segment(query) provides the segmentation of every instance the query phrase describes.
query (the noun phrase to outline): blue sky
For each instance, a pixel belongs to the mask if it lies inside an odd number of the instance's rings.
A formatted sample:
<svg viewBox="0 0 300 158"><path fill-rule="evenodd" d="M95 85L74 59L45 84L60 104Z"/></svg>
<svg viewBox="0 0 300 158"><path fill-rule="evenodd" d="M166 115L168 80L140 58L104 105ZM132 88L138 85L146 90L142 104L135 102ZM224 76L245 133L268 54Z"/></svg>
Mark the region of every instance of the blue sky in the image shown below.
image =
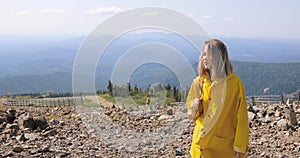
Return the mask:
<svg viewBox="0 0 300 158"><path fill-rule="evenodd" d="M170 9L177 11L186 15L200 23L203 28L211 35L220 36L250 38L293 38L300 39L300 1L294 0L289 0L285 1L279 0L249 0L245 1L231 0L225 1L209 0L125 0L39 0L1 0L0 13L1 24L0 27L0 35L32 35L36 36L43 35L76 36L86 35L94 29L99 24L111 17L121 12L136 8L145 7L161 7Z"/></svg>

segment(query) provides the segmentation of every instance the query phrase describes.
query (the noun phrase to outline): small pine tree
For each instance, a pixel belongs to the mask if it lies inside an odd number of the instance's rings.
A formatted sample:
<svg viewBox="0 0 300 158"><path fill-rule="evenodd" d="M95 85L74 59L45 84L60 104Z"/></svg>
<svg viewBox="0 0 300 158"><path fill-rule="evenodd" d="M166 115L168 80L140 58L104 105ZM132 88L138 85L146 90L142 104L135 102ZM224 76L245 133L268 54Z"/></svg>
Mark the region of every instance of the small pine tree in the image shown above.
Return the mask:
<svg viewBox="0 0 300 158"><path fill-rule="evenodd" d="M130 83L127 83L128 91L131 92L131 87Z"/></svg>
<svg viewBox="0 0 300 158"><path fill-rule="evenodd" d="M178 93L177 95L178 92L176 88L176 86L174 86L173 89L173 97L175 100L176 102L178 99L178 95L177 97Z"/></svg>
<svg viewBox="0 0 300 158"><path fill-rule="evenodd" d="M97 90L96 93L98 95L102 94L101 93L100 90Z"/></svg>
<svg viewBox="0 0 300 158"><path fill-rule="evenodd" d="M109 80L107 88L110 95L113 96L113 91L112 93L113 88L113 85L111 81Z"/></svg>
<svg viewBox="0 0 300 158"><path fill-rule="evenodd" d="M134 94L138 94L139 92L139 90L136 84L134 87Z"/></svg>

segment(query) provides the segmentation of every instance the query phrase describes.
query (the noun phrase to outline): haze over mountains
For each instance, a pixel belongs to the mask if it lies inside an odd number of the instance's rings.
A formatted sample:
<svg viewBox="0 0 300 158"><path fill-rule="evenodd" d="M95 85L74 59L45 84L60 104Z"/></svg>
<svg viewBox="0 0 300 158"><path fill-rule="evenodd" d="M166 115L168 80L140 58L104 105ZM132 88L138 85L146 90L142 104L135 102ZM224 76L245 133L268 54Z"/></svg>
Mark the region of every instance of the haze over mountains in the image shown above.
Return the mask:
<svg viewBox="0 0 300 158"><path fill-rule="evenodd" d="M1 56L0 69L0 96L9 93L13 94L43 92L72 92L72 73L73 63L81 43L86 37L72 38L58 41L47 38L42 39L29 37L7 36L0 36L0 52ZM264 88L270 87L270 91L266 94L274 94L289 93L297 91L300 86L300 53L300 40L277 40L232 38L220 37L228 46L230 57L235 67L235 71L243 80L246 87L247 95L262 94ZM131 48L145 43L154 42L168 45L175 48L183 54L195 68L199 54L187 41L177 35L158 32L134 33L125 35L120 37L107 47L97 66L96 72L96 89L106 89L107 83L111 76L111 71L122 55ZM173 72L163 65L155 63L148 63L141 66L134 71L130 79L130 83L139 87L144 88L151 84L159 82L165 84L178 85L178 80ZM150 53L156 49L145 50L140 53Z"/></svg>

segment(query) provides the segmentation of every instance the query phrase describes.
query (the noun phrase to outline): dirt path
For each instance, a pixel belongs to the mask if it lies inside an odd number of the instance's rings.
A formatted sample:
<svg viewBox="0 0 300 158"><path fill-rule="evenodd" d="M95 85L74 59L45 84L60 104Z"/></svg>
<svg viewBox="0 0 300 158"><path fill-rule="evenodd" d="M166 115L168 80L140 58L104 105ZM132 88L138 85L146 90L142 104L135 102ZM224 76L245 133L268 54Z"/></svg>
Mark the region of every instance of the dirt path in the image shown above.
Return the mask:
<svg viewBox="0 0 300 158"><path fill-rule="evenodd" d="M110 108L113 104L114 103L110 102L99 96L85 96L84 99L87 99L92 101L96 103L98 103L106 107L109 106Z"/></svg>

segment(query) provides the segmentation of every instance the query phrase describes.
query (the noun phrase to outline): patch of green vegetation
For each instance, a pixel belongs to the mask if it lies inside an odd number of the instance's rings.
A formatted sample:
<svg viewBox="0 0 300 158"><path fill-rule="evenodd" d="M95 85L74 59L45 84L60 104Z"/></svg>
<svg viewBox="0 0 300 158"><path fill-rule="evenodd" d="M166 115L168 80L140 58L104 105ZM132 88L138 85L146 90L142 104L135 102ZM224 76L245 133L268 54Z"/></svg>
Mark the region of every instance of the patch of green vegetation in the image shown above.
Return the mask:
<svg viewBox="0 0 300 158"><path fill-rule="evenodd" d="M103 107L103 105L101 105L97 103L96 103L93 101L88 99L84 99L83 101L83 105L85 106L92 107Z"/></svg>
<svg viewBox="0 0 300 158"><path fill-rule="evenodd" d="M107 93L105 94L100 94L100 97L104 98L106 100L113 103L117 103L116 102L114 98L115 97L113 97Z"/></svg>
<svg viewBox="0 0 300 158"><path fill-rule="evenodd" d="M146 90L142 90L137 88L137 86L136 85L133 89L129 83L125 86L122 87L114 86L115 89L113 97L111 94L112 92L111 88L113 85L110 81L108 85L108 90L107 92L97 93L99 96L105 99L110 102L117 103L126 107L135 106L144 106L148 97L150 98L150 105L156 105L154 104L165 105L169 105L173 102L180 101L180 96L181 94L177 88L175 87L172 88L169 84L167 86L163 87L162 85L158 84L154 87L150 87Z"/></svg>

